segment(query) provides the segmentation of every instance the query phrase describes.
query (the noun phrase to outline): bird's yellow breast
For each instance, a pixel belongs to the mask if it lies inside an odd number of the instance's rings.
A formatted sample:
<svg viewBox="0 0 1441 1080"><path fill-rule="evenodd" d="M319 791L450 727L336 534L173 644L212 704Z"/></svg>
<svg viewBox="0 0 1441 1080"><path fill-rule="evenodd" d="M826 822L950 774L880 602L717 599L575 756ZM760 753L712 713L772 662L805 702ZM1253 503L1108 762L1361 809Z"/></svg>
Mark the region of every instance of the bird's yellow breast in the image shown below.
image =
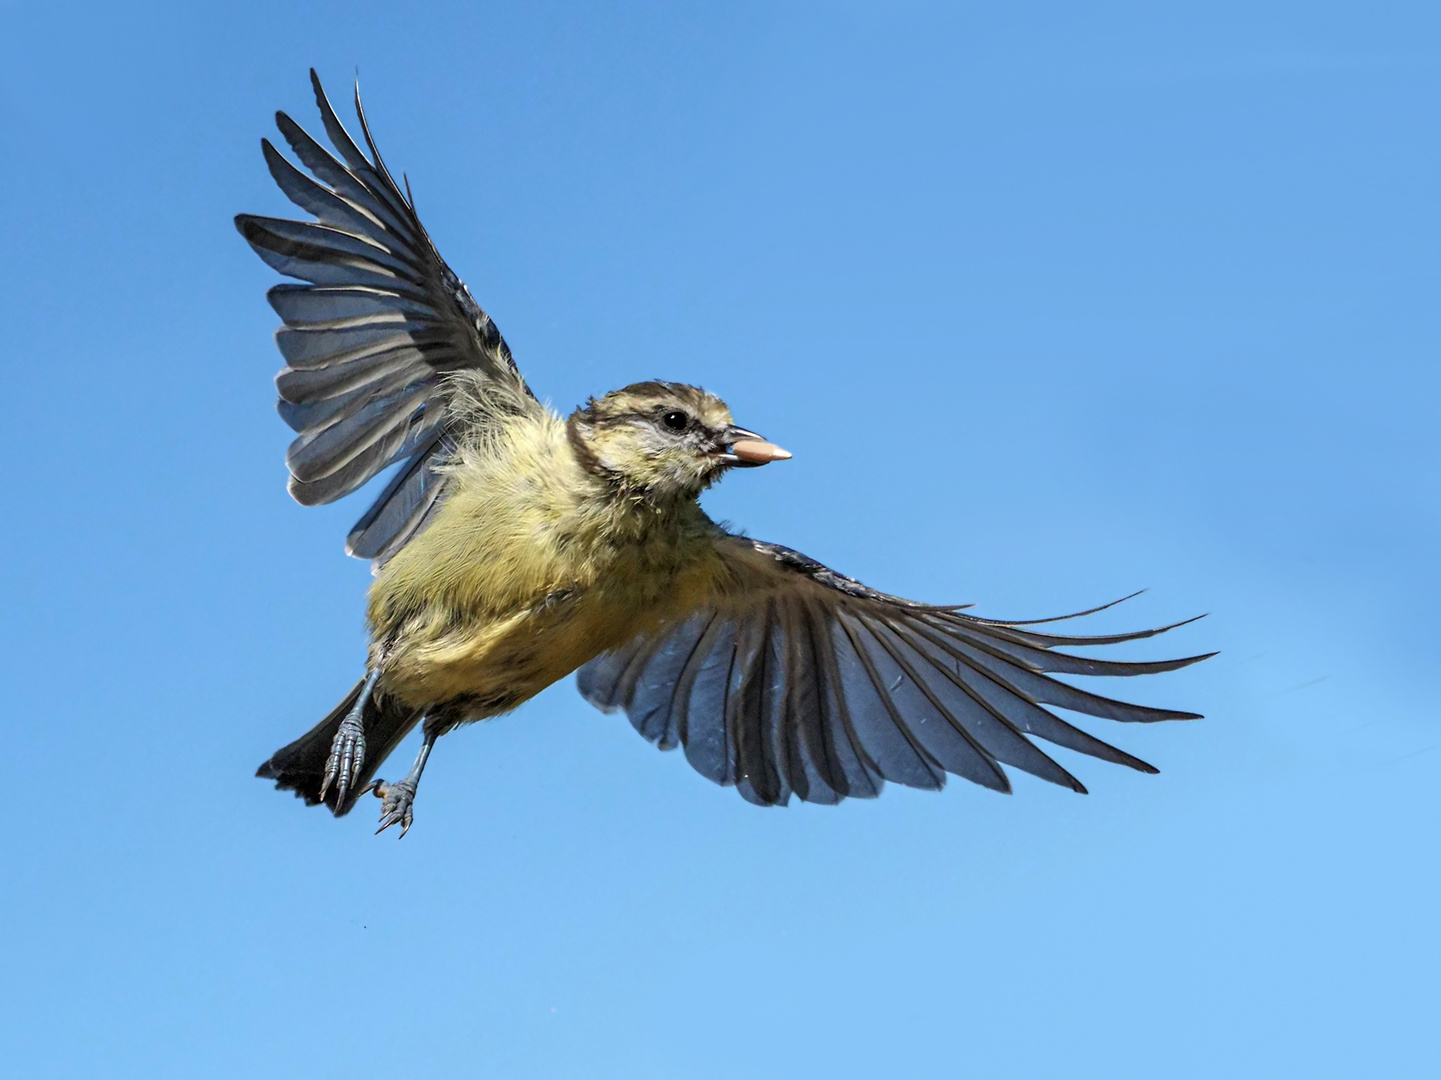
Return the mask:
<svg viewBox="0 0 1441 1080"><path fill-rule="evenodd" d="M608 484L585 471L568 442L563 421L548 415L513 419L482 444L465 452L449 479L454 489L429 527L384 566L371 589L369 611L376 653L389 692L418 707L465 697L481 703L481 712L499 712L515 706L603 651L625 642L670 612L692 603L717 568L711 540L716 529L693 502L667 511L617 497Z"/></svg>

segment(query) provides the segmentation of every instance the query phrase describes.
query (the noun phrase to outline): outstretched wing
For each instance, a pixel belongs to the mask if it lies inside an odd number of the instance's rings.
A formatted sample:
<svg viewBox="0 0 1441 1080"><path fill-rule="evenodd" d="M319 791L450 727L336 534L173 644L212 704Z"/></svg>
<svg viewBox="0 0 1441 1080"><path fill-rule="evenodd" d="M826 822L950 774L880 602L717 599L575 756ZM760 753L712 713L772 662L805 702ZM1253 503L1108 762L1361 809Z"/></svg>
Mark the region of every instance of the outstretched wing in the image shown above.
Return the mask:
<svg viewBox="0 0 1441 1080"><path fill-rule="evenodd" d="M578 674L581 693L603 711L625 710L638 732L665 750L680 745L696 770L761 805L785 804L792 793L806 801L834 804L846 796L875 797L887 779L917 788L940 789L948 772L1002 792L1011 790L1003 763L1083 793L1082 784L1038 748L1028 736L1149 773L1156 769L1078 729L1045 707L1049 704L1087 715L1131 722L1198 718L1197 714L1133 705L1096 695L1051 678L1051 674L1131 676L1173 670L1206 657L1133 663L1090 659L1055 651L1057 646L1105 645L1153 636L1173 627L1085 638L1038 632L1032 623L992 621L879 593L787 548L727 535L716 542L723 569L705 605L585 665Z"/></svg>
<svg viewBox="0 0 1441 1080"><path fill-rule="evenodd" d="M466 395L494 409L539 409L496 326L437 253L406 194L402 194L375 148L356 89L355 108L370 157L362 152L338 120L313 69L310 75L324 127L338 159L280 111L276 125L313 180L262 139L262 147L270 172L285 195L317 220L304 222L243 214L234 219L240 232L268 265L307 284L277 284L267 296L284 323L276 339L287 366L277 376L280 415L298 434L287 454L290 494L303 505L328 503L352 492L398 461L405 463L348 536L347 552L359 557L386 560L422 529L445 494L444 465L454 453L465 421L458 408L455 372L469 373L491 392Z"/></svg>

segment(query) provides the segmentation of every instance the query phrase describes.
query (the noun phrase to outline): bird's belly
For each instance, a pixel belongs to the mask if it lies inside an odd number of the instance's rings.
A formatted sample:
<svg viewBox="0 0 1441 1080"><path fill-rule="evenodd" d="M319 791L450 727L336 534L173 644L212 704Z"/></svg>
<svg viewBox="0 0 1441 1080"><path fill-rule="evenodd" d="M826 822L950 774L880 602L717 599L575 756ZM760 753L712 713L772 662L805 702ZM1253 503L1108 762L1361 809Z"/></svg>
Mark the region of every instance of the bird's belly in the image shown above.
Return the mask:
<svg viewBox="0 0 1441 1080"><path fill-rule="evenodd" d="M496 715L514 708L600 653L631 637L642 621L618 606L596 601L563 601L480 624L450 629L433 637L397 640L384 664L387 690L415 708L467 700L472 718Z"/></svg>

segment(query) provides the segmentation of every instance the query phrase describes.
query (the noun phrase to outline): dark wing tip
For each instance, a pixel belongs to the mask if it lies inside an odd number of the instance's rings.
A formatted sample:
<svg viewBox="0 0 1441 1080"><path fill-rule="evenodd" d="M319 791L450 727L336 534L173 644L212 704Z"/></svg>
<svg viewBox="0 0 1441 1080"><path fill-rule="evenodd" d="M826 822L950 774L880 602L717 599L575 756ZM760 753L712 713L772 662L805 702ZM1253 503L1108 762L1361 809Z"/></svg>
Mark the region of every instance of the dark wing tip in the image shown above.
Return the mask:
<svg viewBox="0 0 1441 1080"><path fill-rule="evenodd" d="M1185 657L1171 662L1176 665L1175 670L1198 663L1220 654L1220 650L1215 650L1210 652L1189 657Z"/></svg>
<svg viewBox="0 0 1441 1080"><path fill-rule="evenodd" d="M1156 635L1191 624L1208 617L1209 613L1203 613L1182 620L1153 629L1150 633Z"/></svg>
<svg viewBox="0 0 1441 1080"><path fill-rule="evenodd" d="M1118 599L1089 609L1068 614L1036 619L1016 620L983 619L977 620L1003 626L1024 626L1039 625L1079 618L1100 612L1116 606L1136 597L1147 591L1145 587Z"/></svg>
<svg viewBox="0 0 1441 1080"><path fill-rule="evenodd" d="M1148 711L1157 714L1157 719L1167 721L1187 721L1204 719L1203 714L1161 708L1149 707Z"/></svg>
<svg viewBox="0 0 1441 1080"><path fill-rule="evenodd" d="M264 252L281 255L294 255L299 253L299 245L292 241L277 236L264 225L266 219L259 215L242 213L235 216L234 223L241 236L264 258Z"/></svg>
<svg viewBox="0 0 1441 1080"><path fill-rule="evenodd" d="M1167 632L1196 622L1209 616L1209 612L1202 613L1156 629L1155 634Z"/></svg>
<svg viewBox="0 0 1441 1080"><path fill-rule="evenodd" d="M235 215L234 222L238 232L253 246L274 250L277 244L284 245L291 242L277 236L264 226L266 219L259 215L244 213Z"/></svg>

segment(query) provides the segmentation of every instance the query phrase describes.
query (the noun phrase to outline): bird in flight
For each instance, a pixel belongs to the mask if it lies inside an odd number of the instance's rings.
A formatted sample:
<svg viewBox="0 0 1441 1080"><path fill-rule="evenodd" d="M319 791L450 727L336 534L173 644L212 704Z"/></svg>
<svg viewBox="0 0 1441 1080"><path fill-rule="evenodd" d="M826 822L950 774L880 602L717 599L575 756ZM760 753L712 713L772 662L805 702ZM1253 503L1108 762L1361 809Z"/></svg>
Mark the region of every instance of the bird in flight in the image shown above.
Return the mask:
<svg viewBox="0 0 1441 1080"><path fill-rule="evenodd" d="M1195 718L1197 714L1130 704L1074 687L1053 675L1129 676L1175 670L1206 657L1132 663L1073 655L1058 649L1134 641L1174 627L1087 637L1036 628L1065 618L1008 622L883 594L786 547L733 534L706 516L697 497L728 472L787 459L791 454L735 423L724 401L695 386L651 380L610 392L561 417L535 399L496 326L441 256L375 147L356 88L355 105L364 152L341 124L312 69L311 81L332 154L281 111L276 124L306 173L262 139L263 156L277 185L313 222L239 214L236 227L267 265L298 282L273 286L267 297L284 324L275 335L286 364L277 377L280 415L298 435L288 450L289 493L304 506L328 503L354 492L392 465L398 468L347 537L347 553L373 562L366 672L320 724L261 764L258 775L342 816L368 791L380 798L380 828L410 828L418 783L436 739L459 725L504 714L576 669L582 696L604 711L624 710L637 732L662 749L681 748L694 769L759 806L877 796L886 781L939 790L949 774L1007 793L1006 764L1082 793L1083 785L1036 745L1033 738L1148 773L1155 768L1077 728L1047 707L1128 723ZM424 739L409 774L390 784L374 774L416 724Z"/></svg>

